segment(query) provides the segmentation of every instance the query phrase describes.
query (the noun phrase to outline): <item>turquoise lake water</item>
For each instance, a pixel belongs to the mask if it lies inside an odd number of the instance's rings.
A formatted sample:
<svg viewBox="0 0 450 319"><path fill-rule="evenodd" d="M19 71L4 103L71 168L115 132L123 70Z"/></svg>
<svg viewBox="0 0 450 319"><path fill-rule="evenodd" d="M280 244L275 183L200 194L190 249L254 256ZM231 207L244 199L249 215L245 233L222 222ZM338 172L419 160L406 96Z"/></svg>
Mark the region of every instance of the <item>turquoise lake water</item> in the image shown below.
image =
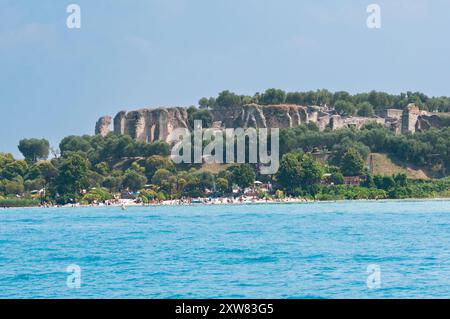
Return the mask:
<svg viewBox="0 0 450 319"><path fill-rule="evenodd" d="M450 201L387 201L383 202L355 202L230 206L136 207L123 211L119 208L0 209L0 298L263 298L450 298ZM66 267L73 264L80 266L81 288L68 288ZM366 268L372 264L381 269L377 289L369 289L366 281L369 275Z"/></svg>

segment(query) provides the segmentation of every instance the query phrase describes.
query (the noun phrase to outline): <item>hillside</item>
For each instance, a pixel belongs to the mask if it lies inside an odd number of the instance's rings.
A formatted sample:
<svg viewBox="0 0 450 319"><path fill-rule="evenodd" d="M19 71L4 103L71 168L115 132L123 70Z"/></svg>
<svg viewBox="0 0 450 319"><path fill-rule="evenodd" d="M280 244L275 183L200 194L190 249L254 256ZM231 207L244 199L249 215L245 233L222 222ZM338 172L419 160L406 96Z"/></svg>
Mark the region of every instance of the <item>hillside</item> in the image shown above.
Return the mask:
<svg viewBox="0 0 450 319"><path fill-rule="evenodd" d="M388 175L392 175L400 173L405 173L409 178L416 179L430 179L430 177L421 169L414 168L410 166L401 166L397 163L395 163L385 154L375 153L371 153L367 159L366 164L371 170L373 174Z"/></svg>

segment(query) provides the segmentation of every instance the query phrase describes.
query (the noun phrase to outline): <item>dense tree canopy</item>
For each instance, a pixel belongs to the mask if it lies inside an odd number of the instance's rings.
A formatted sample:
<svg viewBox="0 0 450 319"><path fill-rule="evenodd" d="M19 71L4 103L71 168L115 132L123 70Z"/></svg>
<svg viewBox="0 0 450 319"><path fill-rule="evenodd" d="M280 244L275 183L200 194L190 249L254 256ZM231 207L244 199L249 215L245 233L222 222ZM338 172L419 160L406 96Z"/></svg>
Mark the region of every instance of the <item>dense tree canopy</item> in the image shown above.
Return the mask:
<svg viewBox="0 0 450 319"><path fill-rule="evenodd" d="M370 152L378 152L388 154L405 163L408 163L434 170L437 175L448 175L450 171L450 128L438 129L433 129L423 132L419 132L415 134L397 135L386 129L377 125L368 125L361 130L356 130L348 128L344 128L336 131L327 130L323 132L318 132L316 128L312 128L307 125L302 125L292 129L282 129L280 132L280 153L283 154L294 151L299 150L310 152L318 150L325 152L330 152L331 162L335 165L340 165L340 160L350 147L355 148L362 157L364 161Z"/></svg>
<svg viewBox="0 0 450 319"><path fill-rule="evenodd" d="M280 167L277 174L277 179L278 183L285 188L289 192L293 192L295 188L299 187L301 183L302 179L302 169L300 159L300 155L292 153L286 153L282 158L280 163Z"/></svg>
<svg viewBox="0 0 450 319"><path fill-rule="evenodd" d="M227 90L220 93L219 94L216 100L216 102L218 106L227 108L228 107L232 107L241 105L241 97Z"/></svg>
<svg viewBox="0 0 450 319"><path fill-rule="evenodd" d="M43 160L48 158L49 152L49 142L45 139L22 139L19 143L18 149L23 155L27 161L33 163L39 160Z"/></svg>
<svg viewBox="0 0 450 319"><path fill-rule="evenodd" d="M59 167L59 173L56 179L56 187L57 191L61 194L78 194L82 189L88 187L86 178L88 174L89 164L88 160L85 157L78 153L71 153L66 155L61 159Z"/></svg>
<svg viewBox="0 0 450 319"><path fill-rule="evenodd" d="M198 109L194 107L189 107L188 112L189 125L191 129L194 129L194 122L197 121L202 121L202 127L204 128L208 128L212 126L213 120L213 115L208 110L204 109Z"/></svg>
<svg viewBox="0 0 450 319"><path fill-rule="evenodd" d="M364 161L362 157L358 151L354 148L350 148L343 156L341 160L341 170L344 176L359 176L363 174L364 168Z"/></svg>
<svg viewBox="0 0 450 319"><path fill-rule="evenodd" d="M243 165L239 165L232 168L232 178L235 184L242 188L243 189L247 187L252 186L255 181L256 175L254 170L251 165L247 164L241 164Z"/></svg>
<svg viewBox="0 0 450 319"><path fill-rule="evenodd" d="M358 110L357 113L358 116L367 117L373 117L375 114L373 106L368 102L362 102L357 105L356 108Z"/></svg>
<svg viewBox="0 0 450 319"><path fill-rule="evenodd" d="M174 172L175 170L175 166L173 162L168 158L163 156L157 155L153 155L146 160L145 165L145 174L150 181L153 177L156 171L160 169L164 169L170 172Z"/></svg>
<svg viewBox="0 0 450 319"><path fill-rule="evenodd" d="M414 103L424 110L444 112L450 112L450 97L431 97L419 92L409 92L397 94L390 94L383 92L372 91L368 93L363 93L351 94L345 91L331 92L325 89L303 92L285 92L282 90L271 88L262 93L256 93L252 96L243 95L239 95L228 90L219 93L218 97L204 98L200 99L199 104L200 108L205 109L211 109L218 106L223 107L236 107L245 104L253 103L266 104L282 104L284 103L302 105L319 105L336 106L337 102L341 100L339 108L350 109L350 110L371 116L371 110L370 105L374 111L382 111L390 108L403 109L410 103ZM346 101L346 105L341 103ZM348 106L353 105L353 108Z"/></svg>
<svg viewBox="0 0 450 319"><path fill-rule="evenodd" d="M323 178L324 170L321 164L314 160L311 156L300 153L286 153L283 157L280 163L280 167L276 177L278 183L285 189L288 194L292 194L299 195L305 193L315 196L318 192Z"/></svg>
<svg viewBox="0 0 450 319"><path fill-rule="evenodd" d="M338 113L339 114L343 116L351 116L355 115L357 111L355 105L351 102L343 100L338 100L335 104L334 106L336 110Z"/></svg>
<svg viewBox="0 0 450 319"><path fill-rule="evenodd" d="M122 184L122 186L129 189L133 191L137 191L143 188L146 183L147 183L147 179L145 175L144 176L141 172L131 169L125 173Z"/></svg>
<svg viewBox="0 0 450 319"><path fill-rule="evenodd" d="M275 89L272 88L265 91L265 92L261 97L259 102L266 105L273 104L281 104L285 103L286 99L286 94L283 90Z"/></svg>

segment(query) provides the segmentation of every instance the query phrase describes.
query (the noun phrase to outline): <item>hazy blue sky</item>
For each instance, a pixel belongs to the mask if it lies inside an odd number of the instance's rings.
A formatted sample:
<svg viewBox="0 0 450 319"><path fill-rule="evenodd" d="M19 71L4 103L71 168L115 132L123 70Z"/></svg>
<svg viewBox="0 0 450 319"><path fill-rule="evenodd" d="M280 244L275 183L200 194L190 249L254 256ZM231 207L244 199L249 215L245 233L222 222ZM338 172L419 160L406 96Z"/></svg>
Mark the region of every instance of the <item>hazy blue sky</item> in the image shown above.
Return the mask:
<svg viewBox="0 0 450 319"><path fill-rule="evenodd" d="M417 90L432 95L449 95L450 53L450 0L392 0L378 1L348 0L334 1L312 0L200 0L0 0L0 151L17 153L16 146L21 137L46 137L55 147L63 136L75 134L92 134L97 118L104 114L114 115L118 110L154 106L194 105L201 96L211 96L224 89L230 89L242 94L250 94L273 87L289 90L304 90L324 88L354 92L380 90L396 93L408 90ZM66 26L66 7L71 3L80 4L82 11L82 29L69 31ZM382 29L367 29L366 6L376 2L382 7Z"/></svg>

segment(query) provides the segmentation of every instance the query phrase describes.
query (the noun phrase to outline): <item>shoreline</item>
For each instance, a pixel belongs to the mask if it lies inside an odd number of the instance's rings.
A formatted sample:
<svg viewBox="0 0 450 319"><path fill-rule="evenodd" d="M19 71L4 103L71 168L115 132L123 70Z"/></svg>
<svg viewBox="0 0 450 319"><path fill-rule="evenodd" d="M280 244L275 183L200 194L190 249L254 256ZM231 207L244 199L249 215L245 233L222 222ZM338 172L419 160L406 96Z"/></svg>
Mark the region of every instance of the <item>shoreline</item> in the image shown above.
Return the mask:
<svg viewBox="0 0 450 319"><path fill-rule="evenodd" d="M116 204L83 205L79 204L59 206L46 206L24 207L0 207L0 211L20 209L58 209L63 208L67 209L86 208L118 208L125 211L129 208L144 207L172 207L195 206L242 206L265 205L301 205L316 204L339 203L347 203L352 202L356 203L371 202L383 203L386 202L405 202L450 201L450 197L446 198L418 198L396 199L382 199L378 200L372 199L361 199L353 200L349 199L321 201L317 200L296 200L276 201L272 200L268 201L262 201L235 203L237 202L229 203L173 203L173 201L166 201L162 203L154 204L131 203L131 202Z"/></svg>

